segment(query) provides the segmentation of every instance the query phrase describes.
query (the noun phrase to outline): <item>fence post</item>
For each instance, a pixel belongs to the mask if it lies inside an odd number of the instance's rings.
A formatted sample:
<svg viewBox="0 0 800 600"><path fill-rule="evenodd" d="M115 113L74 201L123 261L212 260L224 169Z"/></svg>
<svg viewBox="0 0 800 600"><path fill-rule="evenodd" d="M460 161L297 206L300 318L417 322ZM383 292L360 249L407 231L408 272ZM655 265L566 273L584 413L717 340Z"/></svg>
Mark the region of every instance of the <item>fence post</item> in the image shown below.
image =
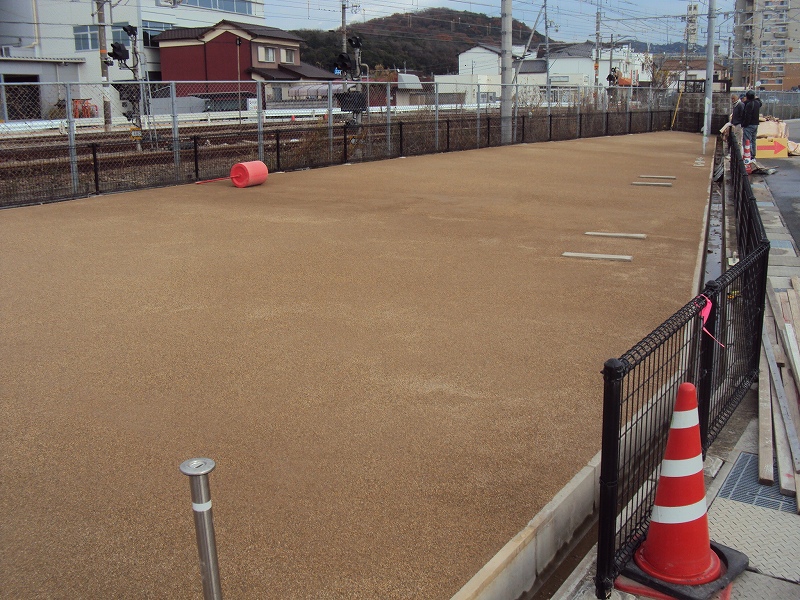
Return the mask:
<svg viewBox="0 0 800 600"><path fill-rule="evenodd" d="M449 152L450 150L450 121L448 118L446 121L446 151Z"/></svg>
<svg viewBox="0 0 800 600"><path fill-rule="evenodd" d="M180 183L180 168L181 164L180 149L179 131L176 94L176 85L173 80L170 84L170 92L172 119L172 135L173 157L175 169L175 177L176 183Z"/></svg>
<svg viewBox="0 0 800 600"><path fill-rule="evenodd" d="M328 162L333 163L333 93L332 89L333 85L330 80L328 83L328 100L327 113L328 129L329 155Z"/></svg>
<svg viewBox="0 0 800 600"><path fill-rule="evenodd" d="M75 142L75 123L74 116L72 112L72 97L70 84L65 84L66 91L65 95L68 139L70 168L71 176L71 185L73 195L77 195L79 188L79 181L77 157Z"/></svg>
<svg viewBox="0 0 800 600"><path fill-rule="evenodd" d="M487 142L486 146L489 147L491 146L491 117L487 115L486 122L487 138Z"/></svg>
<svg viewBox="0 0 800 600"><path fill-rule="evenodd" d="M99 169L97 151L97 143L92 143L91 146L93 165L95 191L96 195L100 193L99 184Z"/></svg>
<svg viewBox="0 0 800 600"><path fill-rule="evenodd" d="M215 462L208 458L198 458L185 461L180 466L180 471L190 477L190 487L199 556L204 600L221 600L222 596L213 521L212 508L208 475L215 467Z"/></svg>
<svg viewBox="0 0 800 600"><path fill-rule="evenodd" d="M476 147L480 149L480 84L476 84L476 139Z"/></svg>
<svg viewBox="0 0 800 600"><path fill-rule="evenodd" d="M439 108L438 87L438 83L434 81L435 110L435 149L438 153L439 149Z"/></svg>
<svg viewBox="0 0 800 600"><path fill-rule="evenodd" d="M552 114L548 114L548 141L552 141Z"/></svg>
<svg viewBox="0 0 800 600"><path fill-rule="evenodd" d="M401 120L398 124L399 128L399 155L397 156L404 156L403 141L403 123Z"/></svg>
<svg viewBox="0 0 800 600"><path fill-rule="evenodd" d="M346 120L343 124L343 164L346 164L348 161L348 152L347 129L347 124Z"/></svg>
<svg viewBox="0 0 800 600"><path fill-rule="evenodd" d="M386 136L387 140L387 156L391 157L392 154L391 149L391 86L390 82L386 82L387 114Z"/></svg>
<svg viewBox="0 0 800 600"><path fill-rule="evenodd" d="M597 565L595 584L597 598L606 598L612 589L613 579L617 513L617 498L619 459L619 440L622 394L622 382L625 372L625 364L617 358L606 360L603 371L604 385L600 475L599 484L599 499Z"/></svg>
<svg viewBox="0 0 800 600"><path fill-rule="evenodd" d="M258 159L262 162L264 162L264 142L263 135L264 131L263 126L264 117L263 108L263 99L262 82L256 82L257 118L257 133Z"/></svg>
<svg viewBox="0 0 800 600"><path fill-rule="evenodd" d="M525 144L526 138L525 119L525 115L522 115L521 119L522 121L522 128L521 143Z"/></svg>
<svg viewBox="0 0 800 600"><path fill-rule="evenodd" d="M703 294L712 302L711 310L705 323L705 327L711 335L702 333L700 343L700 369L697 386L699 423L704 458L708 445L707 439L712 405L712 399L715 376L715 359L717 343L712 337L719 339L719 334L717 330L717 306L720 294L720 284L716 280L707 282Z"/></svg>
<svg viewBox="0 0 800 600"><path fill-rule="evenodd" d="M194 165L195 177L195 181L200 181L199 172L199 159L198 136L196 135L192 137L193 141Z"/></svg>
<svg viewBox="0 0 800 600"><path fill-rule="evenodd" d="M276 156L276 171L281 171L281 156L280 147L281 149L280 142L280 131L276 130L275 134Z"/></svg>
<svg viewBox="0 0 800 600"><path fill-rule="evenodd" d="M8 112L6 94L6 84L1 82L0 83L0 119L4 122L8 122ZM71 109L68 103L66 106L66 111L72 110Z"/></svg>
<svg viewBox="0 0 800 600"><path fill-rule="evenodd" d="M626 117L627 123L627 134L631 134L632 117L632 113L630 109L629 110L628 108Z"/></svg>
<svg viewBox="0 0 800 600"><path fill-rule="evenodd" d="M578 91L576 91L577 116L576 139L580 139L581 135L581 119L580 104L581 100Z"/></svg>

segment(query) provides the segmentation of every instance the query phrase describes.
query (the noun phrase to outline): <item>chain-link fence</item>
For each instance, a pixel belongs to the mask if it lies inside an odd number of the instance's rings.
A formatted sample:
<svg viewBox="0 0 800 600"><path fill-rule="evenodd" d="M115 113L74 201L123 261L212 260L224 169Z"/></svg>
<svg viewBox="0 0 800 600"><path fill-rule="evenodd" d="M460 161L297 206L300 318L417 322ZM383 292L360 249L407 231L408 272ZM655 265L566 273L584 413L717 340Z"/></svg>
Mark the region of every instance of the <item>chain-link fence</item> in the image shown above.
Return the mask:
<svg viewBox="0 0 800 600"><path fill-rule="evenodd" d="M502 86L446 83L245 81L203 82L167 82L0 84L0 206L30 204L107 192L178 184L226 176L234 163L261 159L272 171L289 170L500 145L506 140L520 143L655 131L672 126L675 96L672 91L640 88L553 87L549 92L541 86L511 85L511 115L501 115ZM677 128L699 132L703 115L678 112Z"/></svg>

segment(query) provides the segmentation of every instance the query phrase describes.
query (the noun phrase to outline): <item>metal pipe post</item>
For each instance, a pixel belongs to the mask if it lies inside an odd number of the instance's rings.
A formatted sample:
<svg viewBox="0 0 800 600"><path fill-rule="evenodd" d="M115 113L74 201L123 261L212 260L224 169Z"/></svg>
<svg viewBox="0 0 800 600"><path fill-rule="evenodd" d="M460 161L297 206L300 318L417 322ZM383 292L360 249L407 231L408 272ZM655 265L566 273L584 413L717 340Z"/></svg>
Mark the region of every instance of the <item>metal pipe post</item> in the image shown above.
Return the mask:
<svg viewBox="0 0 800 600"><path fill-rule="evenodd" d="M618 495L619 445L622 386L622 380L625 374L625 364L615 358L605 362L603 371L604 381L601 469L599 485L599 511L597 557L595 584L597 598L606 598L613 587Z"/></svg>
<svg viewBox="0 0 800 600"><path fill-rule="evenodd" d="M79 188L79 178L75 136L76 132L76 126L72 109L72 97L71 84L67 83L65 86L65 93L67 128L69 152L70 168L72 189L72 193L77 195Z"/></svg>
<svg viewBox="0 0 800 600"><path fill-rule="evenodd" d="M480 89L480 84L477 84L476 89L476 148L480 149L480 112L481 108L480 97L481 92Z"/></svg>
<svg viewBox="0 0 800 600"><path fill-rule="evenodd" d="M333 142L334 138L333 127L333 91L332 82L328 81L327 113L328 134L329 150L328 152L329 156L328 161L331 165L333 162Z"/></svg>
<svg viewBox="0 0 800 600"><path fill-rule="evenodd" d="M386 150L387 157L391 157L392 153L391 128L391 83L386 81L386 97L387 101L386 126L387 152Z"/></svg>
<svg viewBox="0 0 800 600"><path fill-rule="evenodd" d="M438 153L439 149L439 98L438 83L434 82L435 112L435 149Z"/></svg>
<svg viewBox="0 0 800 600"><path fill-rule="evenodd" d="M170 84L170 94L172 118L172 135L173 157L174 162L176 183L181 183L181 179L180 175L181 169L180 145L178 116L176 92L176 84L173 80Z"/></svg>
<svg viewBox="0 0 800 600"><path fill-rule="evenodd" d="M263 90L263 86L261 82L256 82L257 119L257 133L258 155L258 160L264 163L264 140L263 136L264 132Z"/></svg>
<svg viewBox="0 0 800 600"><path fill-rule="evenodd" d="M215 462L208 458L195 458L183 462L180 466L180 471L190 477L190 484L192 504L200 562L204 600L218 600L222 599L216 546L208 475L215 467Z"/></svg>

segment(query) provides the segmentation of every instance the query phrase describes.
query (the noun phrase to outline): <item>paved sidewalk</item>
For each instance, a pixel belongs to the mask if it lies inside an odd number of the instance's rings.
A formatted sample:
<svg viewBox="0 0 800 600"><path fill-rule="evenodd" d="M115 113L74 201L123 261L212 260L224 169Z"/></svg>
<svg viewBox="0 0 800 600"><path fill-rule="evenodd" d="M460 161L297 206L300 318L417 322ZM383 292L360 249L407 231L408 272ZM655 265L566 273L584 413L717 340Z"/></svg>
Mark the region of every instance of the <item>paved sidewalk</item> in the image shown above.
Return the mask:
<svg viewBox="0 0 800 600"><path fill-rule="evenodd" d="M709 449L705 463L710 537L714 541L744 552L749 558L749 569L734 581L730 596L731 600L788 600L800 598L800 516L796 499L779 494L777 481L772 487L758 484L758 431L757 394L752 390L741 403L723 432ZM774 287L781 287L780 280L795 274L800 275L800 267L783 266L796 261L781 260L777 257L799 257L800 253L782 218L775 201L762 178L754 176L751 183L768 236L772 244L769 276ZM595 597L593 579L595 572L596 546L552 598L566 600L588 600ZM614 590L611 597L618 600L634 600L638 596Z"/></svg>

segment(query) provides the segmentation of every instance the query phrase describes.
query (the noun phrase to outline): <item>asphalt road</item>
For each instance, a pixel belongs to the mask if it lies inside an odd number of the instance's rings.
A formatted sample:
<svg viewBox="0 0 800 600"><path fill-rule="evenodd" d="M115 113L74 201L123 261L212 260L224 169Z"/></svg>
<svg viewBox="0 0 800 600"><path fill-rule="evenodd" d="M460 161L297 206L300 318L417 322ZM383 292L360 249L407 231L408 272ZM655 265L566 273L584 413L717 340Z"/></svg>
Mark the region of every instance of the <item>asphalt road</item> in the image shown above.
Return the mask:
<svg viewBox="0 0 800 600"><path fill-rule="evenodd" d="M777 172L764 178L780 210L786 224L796 243L800 243L800 157L795 157L784 159L760 160L758 161L766 166L778 168ZM793 141L800 141L800 119L788 120L789 138Z"/></svg>

